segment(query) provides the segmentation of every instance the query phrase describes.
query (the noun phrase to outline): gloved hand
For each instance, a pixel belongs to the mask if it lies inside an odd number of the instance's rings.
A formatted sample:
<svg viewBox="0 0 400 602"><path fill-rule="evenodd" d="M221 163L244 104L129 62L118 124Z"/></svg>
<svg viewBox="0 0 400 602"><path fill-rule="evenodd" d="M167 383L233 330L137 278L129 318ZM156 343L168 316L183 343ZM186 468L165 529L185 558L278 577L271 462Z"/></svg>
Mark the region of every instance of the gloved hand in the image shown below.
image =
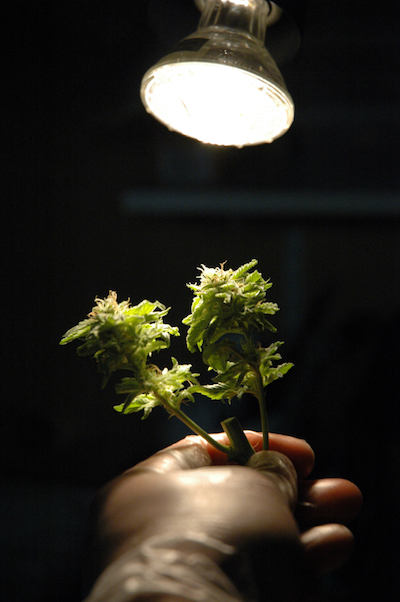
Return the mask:
<svg viewBox="0 0 400 602"><path fill-rule="evenodd" d="M353 535L344 525L356 516L361 504L361 493L355 485L342 479L305 480L314 466L314 453L305 441L281 435L270 434L270 452L259 451L250 459L249 467L227 464L226 457L197 436L190 436L156 454L132 468L106 486L98 496L96 535L93 548L97 574L108 567L88 600L174 602L190 600L262 600L287 602L301 597L308 600L314 578L339 567L349 558L353 545ZM262 434L245 432L256 451L262 448ZM226 434L213 435L227 445ZM107 588L113 587L114 599Z"/></svg>

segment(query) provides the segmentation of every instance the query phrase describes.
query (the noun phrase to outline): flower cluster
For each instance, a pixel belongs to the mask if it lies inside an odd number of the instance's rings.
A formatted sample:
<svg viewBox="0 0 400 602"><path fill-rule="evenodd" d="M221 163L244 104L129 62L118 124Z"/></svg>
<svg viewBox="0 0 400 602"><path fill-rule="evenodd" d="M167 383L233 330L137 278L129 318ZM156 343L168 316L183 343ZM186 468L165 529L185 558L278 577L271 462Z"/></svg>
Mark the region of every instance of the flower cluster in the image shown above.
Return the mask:
<svg viewBox="0 0 400 602"><path fill-rule="evenodd" d="M233 458L248 458L249 445L243 447L243 438L233 435L232 447L226 447L216 441L189 417L181 408L183 402L193 402L195 393L217 400L229 401L235 396L241 398L245 392L253 395L259 402L264 439L268 445L268 428L264 389L269 384L286 373L293 364L274 364L282 358L277 351L282 342L275 342L264 348L257 340L258 333L267 330L276 332L268 318L279 310L278 306L266 299L266 292L273 285L254 269L258 261L254 260L235 270L202 266L199 284L188 284L194 295L190 314L182 321L188 328L186 340L188 349L192 352L200 349L205 364L214 374L211 384L201 385L188 364L181 365L172 357L172 367L161 369L150 359L154 353L169 347L172 336L179 336L179 329L163 322L169 310L162 303L145 300L137 305L131 305L129 300L118 303L116 293L111 291L105 299L95 298L96 304L86 319L68 331L61 340L61 345L77 340L83 341L77 351L80 356L93 356L103 376L103 387L115 371L122 370L127 373L116 386L116 392L125 395L125 401L113 407L119 412L128 413L143 411L143 418L147 417L156 406L161 406L184 422L187 426Z"/></svg>

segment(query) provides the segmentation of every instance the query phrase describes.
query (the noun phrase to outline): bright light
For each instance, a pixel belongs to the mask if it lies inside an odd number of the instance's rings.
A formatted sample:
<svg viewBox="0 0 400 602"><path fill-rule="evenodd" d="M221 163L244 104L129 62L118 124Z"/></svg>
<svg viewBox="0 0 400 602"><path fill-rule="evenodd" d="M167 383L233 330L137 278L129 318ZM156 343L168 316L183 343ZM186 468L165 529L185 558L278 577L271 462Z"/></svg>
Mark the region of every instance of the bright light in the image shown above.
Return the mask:
<svg viewBox="0 0 400 602"><path fill-rule="evenodd" d="M282 76L273 58L264 45L265 33L272 7L264 0L195 0L203 10L197 31L188 36L146 73L142 80L141 99L147 111L170 129L209 144L240 147L270 142L285 133L293 122L294 106Z"/></svg>
<svg viewBox="0 0 400 602"><path fill-rule="evenodd" d="M289 95L273 83L246 70L226 65L195 61L188 61L179 63L156 66L146 74L142 84L142 101L147 110L170 129L206 143L218 145L239 147L270 142L288 130L294 118L294 105Z"/></svg>

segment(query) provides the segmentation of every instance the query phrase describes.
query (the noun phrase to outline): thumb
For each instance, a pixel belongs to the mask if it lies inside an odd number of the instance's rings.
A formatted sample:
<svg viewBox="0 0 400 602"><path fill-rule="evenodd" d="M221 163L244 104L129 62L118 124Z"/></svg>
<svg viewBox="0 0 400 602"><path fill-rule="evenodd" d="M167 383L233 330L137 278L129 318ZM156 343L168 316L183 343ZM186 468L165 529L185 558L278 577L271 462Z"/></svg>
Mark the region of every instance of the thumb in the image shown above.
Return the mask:
<svg viewBox="0 0 400 602"><path fill-rule="evenodd" d="M283 495L292 511L295 509L297 501L297 473L290 459L286 456L277 451L265 450L253 454L247 464L247 466L256 470L264 475L275 483Z"/></svg>

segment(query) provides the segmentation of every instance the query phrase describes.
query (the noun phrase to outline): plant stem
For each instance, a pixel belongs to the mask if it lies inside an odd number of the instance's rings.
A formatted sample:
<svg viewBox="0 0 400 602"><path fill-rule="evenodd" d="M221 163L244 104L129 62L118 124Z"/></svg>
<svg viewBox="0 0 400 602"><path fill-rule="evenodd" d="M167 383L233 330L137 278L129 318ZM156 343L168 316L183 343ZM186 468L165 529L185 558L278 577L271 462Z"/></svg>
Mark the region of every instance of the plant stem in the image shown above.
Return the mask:
<svg viewBox="0 0 400 602"><path fill-rule="evenodd" d="M237 461L244 465L246 465L251 456L255 453L255 451L246 437L240 424L236 417L232 417L223 421L221 424L232 445L232 450L230 458L233 461Z"/></svg>
<svg viewBox="0 0 400 602"><path fill-rule="evenodd" d="M269 447L269 426L267 410L265 397L265 393L260 373L258 371L257 378L257 397L259 405L263 438L263 449L268 451Z"/></svg>
<svg viewBox="0 0 400 602"><path fill-rule="evenodd" d="M268 451L269 447L269 424L264 389L261 375L257 366L249 361L240 353L235 349L235 353L242 361L246 362L250 370L254 372L256 380L256 388L255 395L258 401L259 405L260 414L263 438L263 449Z"/></svg>
<svg viewBox="0 0 400 602"><path fill-rule="evenodd" d="M218 450L226 454L231 457L233 451L231 446L227 446L220 443L216 440L204 430L195 422L186 415L183 411L178 408L174 407L167 399L156 391L153 390L154 394L168 412L169 413L176 416L179 419L195 433L200 436Z"/></svg>

